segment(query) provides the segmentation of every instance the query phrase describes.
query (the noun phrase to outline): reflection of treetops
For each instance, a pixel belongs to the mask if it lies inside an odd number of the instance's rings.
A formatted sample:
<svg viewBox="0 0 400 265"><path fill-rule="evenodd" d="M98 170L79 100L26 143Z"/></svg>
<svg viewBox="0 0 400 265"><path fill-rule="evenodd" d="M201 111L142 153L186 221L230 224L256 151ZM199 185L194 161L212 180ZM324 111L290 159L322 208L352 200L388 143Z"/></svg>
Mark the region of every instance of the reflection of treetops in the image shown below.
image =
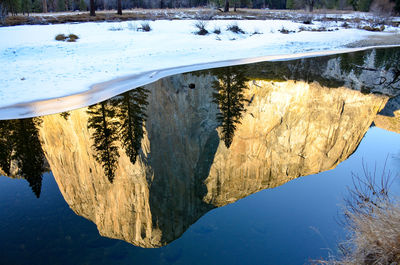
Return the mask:
<svg viewBox="0 0 400 265"><path fill-rule="evenodd" d="M88 120L88 128L94 130L92 137L94 141L93 147L96 152L94 156L97 162L101 163L106 175L111 183L113 182L119 156L117 141L120 141L123 148L124 148L132 163L136 163L136 158L140 149L144 131L143 127L146 117L145 111L148 104L147 99L148 90L141 87L129 92L125 93L110 100L89 107L87 112L90 116Z"/></svg>
<svg viewBox="0 0 400 265"><path fill-rule="evenodd" d="M371 53L371 51L367 51L367 52L363 51L359 51L359 52L350 53L346 53L339 55L340 61L340 66L341 70L345 73L349 73L354 70L354 73L358 75L361 74L362 70L362 66L363 66L366 59Z"/></svg>
<svg viewBox="0 0 400 265"><path fill-rule="evenodd" d="M219 79L213 82L212 87L217 91L213 93L213 102L219 105L220 111L217 115L216 118L222 129L222 139L225 143L226 147L229 148L232 142L236 126L236 125L241 123L240 120L245 109L244 103L248 101L244 98L244 89L247 89L245 82L248 81L245 75L245 67L228 67L212 70L212 73Z"/></svg>
<svg viewBox="0 0 400 265"><path fill-rule="evenodd" d="M377 49L376 52L375 63L375 67L380 67L387 71L390 71L392 74L392 78L389 80L385 79L387 78L382 77L380 81L380 84L385 84L385 86L390 86L394 88L399 88L400 76L400 50L398 49Z"/></svg>
<svg viewBox="0 0 400 265"><path fill-rule="evenodd" d="M136 158L140 149L141 145L141 141L144 133L143 129L143 125L147 117L145 113L148 104L147 99L148 95L148 91L142 87L140 87L131 92L125 93L121 96L115 98L113 102L118 108L118 113L117 115L120 121L120 135L122 143L126 153L130 159L133 164L136 162Z"/></svg>
<svg viewBox="0 0 400 265"><path fill-rule="evenodd" d="M378 72L382 73L380 79L375 85L382 85L386 87L397 88L400 81L400 68L399 64L400 56L400 49L389 49L376 49L372 51L363 51L351 53L344 54L340 55L340 66L344 73L350 73L352 70L356 75L360 75L363 71ZM367 67L366 62L369 56L374 56L374 67ZM391 73L391 77L386 76L386 72Z"/></svg>
<svg viewBox="0 0 400 265"><path fill-rule="evenodd" d="M93 129L92 137L94 142L93 147L96 152L94 156L97 162L101 164L110 182L113 182L117 165L117 161L119 156L118 149L116 142L118 139L117 131L118 133L118 121L114 120L115 114L115 109L110 105L108 101L107 101L91 106L90 106L87 112L90 116L88 120L88 128Z"/></svg>
<svg viewBox="0 0 400 265"><path fill-rule="evenodd" d="M42 175L46 169L44 165L45 158L44 155L39 138L38 128L41 123L41 118L35 118L33 119L26 119L7 121L0 121L0 165L5 174L9 175L11 168L11 162L16 160L18 171L18 175L26 179L35 194L38 198L40 197L42 180Z"/></svg>

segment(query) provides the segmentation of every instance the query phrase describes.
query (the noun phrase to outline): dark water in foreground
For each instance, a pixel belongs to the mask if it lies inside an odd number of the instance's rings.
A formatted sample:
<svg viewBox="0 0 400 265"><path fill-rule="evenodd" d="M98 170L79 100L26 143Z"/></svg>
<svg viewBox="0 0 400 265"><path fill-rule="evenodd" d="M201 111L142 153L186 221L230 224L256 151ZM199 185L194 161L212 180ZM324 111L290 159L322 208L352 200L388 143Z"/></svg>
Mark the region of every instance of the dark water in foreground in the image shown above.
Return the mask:
<svg viewBox="0 0 400 265"><path fill-rule="evenodd" d="M345 239L346 232L339 223L343 201L352 182L352 174L363 176L363 167L380 175L384 169L394 175L400 174L400 134L390 117L376 114L386 105L387 96L365 93L375 87L363 87L364 93L352 90L341 80L314 78L310 74L305 82L296 76L288 77L287 71L297 65L298 74L314 64L326 66L330 58L277 65L262 64L217 69L172 77L87 108L45 117L15 121L0 121L0 167L7 176L0 176L0 264L301 264L337 253L336 243ZM398 194L400 184L397 179L391 187Z"/></svg>

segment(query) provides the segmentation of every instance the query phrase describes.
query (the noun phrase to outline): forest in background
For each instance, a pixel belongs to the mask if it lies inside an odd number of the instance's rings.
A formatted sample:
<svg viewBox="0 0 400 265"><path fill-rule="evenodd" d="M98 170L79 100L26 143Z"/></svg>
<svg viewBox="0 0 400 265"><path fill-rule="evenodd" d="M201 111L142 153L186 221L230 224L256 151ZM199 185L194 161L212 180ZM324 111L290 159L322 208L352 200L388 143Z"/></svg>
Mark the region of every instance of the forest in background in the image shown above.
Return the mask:
<svg viewBox="0 0 400 265"><path fill-rule="evenodd" d="M334 9L338 10L373 11L378 10L394 14L400 12L400 0L0 0L0 16L6 16L20 13L29 15L31 13L61 12L66 11L89 11L91 4L95 10L110 10L140 8L176 8L199 7L207 7L226 12L230 11L229 7L234 9L239 8L270 9L304 9L311 12L315 8Z"/></svg>

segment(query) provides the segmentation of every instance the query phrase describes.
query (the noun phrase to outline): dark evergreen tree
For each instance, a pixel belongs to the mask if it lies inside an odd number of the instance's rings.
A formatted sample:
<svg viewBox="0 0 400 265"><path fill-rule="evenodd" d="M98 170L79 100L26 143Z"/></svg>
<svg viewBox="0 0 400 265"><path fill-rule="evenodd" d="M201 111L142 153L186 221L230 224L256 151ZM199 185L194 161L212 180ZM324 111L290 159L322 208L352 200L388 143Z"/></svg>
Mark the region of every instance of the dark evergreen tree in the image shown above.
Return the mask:
<svg viewBox="0 0 400 265"><path fill-rule="evenodd" d="M97 15L95 13L95 0L90 0L89 4L90 6L90 16L93 16Z"/></svg>
<svg viewBox="0 0 400 265"><path fill-rule="evenodd" d="M94 148L95 152L94 156L97 162L99 162L102 166L106 175L111 183L113 182L119 156L118 148L116 142L118 139L118 129L119 125L117 120L115 118L115 110L110 103L106 101L89 107L87 112L89 115L88 124L88 128L93 130L93 134L91 136L94 142L92 147Z"/></svg>
<svg viewBox="0 0 400 265"><path fill-rule="evenodd" d="M395 5L393 10L396 14L400 14L400 0L393 0L394 3L395 1Z"/></svg>
<svg viewBox="0 0 400 265"><path fill-rule="evenodd" d="M42 122L40 118L30 119L22 119L13 121L13 132L11 135L14 151L12 155L12 159L17 161L17 163L19 170L19 175L27 180L34 193L38 198L40 197L42 182L42 175L46 169L44 165L45 158L39 138L39 132L38 128Z"/></svg>
<svg viewBox="0 0 400 265"><path fill-rule="evenodd" d="M117 0L117 13L118 15L122 15L122 7L121 0Z"/></svg>
<svg viewBox="0 0 400 265"><path fill-rule="evenodd" d="M48 12L47 7L47 0L42 0L42 9L43 13L47 13Z"/></svg>
<svg viewBox="0 0 400 265"><path fill-rule="evenodd" d="M147 115L145 114L147 105L148 105L147 99L149 91L143 87L139 87L129 92L124 93L124 94L113 99L114 105L116 105L118 110L117 114L119 121L119 132L122 145L127 155L130 159L130 161L134 164L141 147L141 143L143 136L144 132L143 128Z"/></svg>
<svg viewBox="0 0 400 265"><path fill-rule="evenodd" d="M3 174L10 175L11 158L13 145L11 136L12 132L12 121L6 121L2 120L4 121L0 121L0 169L5 173Z"/></svg>
<svg viewBox="0 0 400 265"><path fill-rule="evenodd" d="M240 124L242 114L245 110L244 103L249 101L244 98L244 89L247 89L245 82L248 81L245 75L245 67L227 67L210 71L219 79L213 82L212 87L217 91L213 93L213 102L219 105L220 113L218 113L216 118L222 128L222 139L225 143L226 147L229 148L232 142L237 124Z"/></svg>
<svg viewBox="0 0 400 265"><path fill-rule="evenodd" d="M224 12L229 12L229 0L225 0L224 8Z"/></svg>

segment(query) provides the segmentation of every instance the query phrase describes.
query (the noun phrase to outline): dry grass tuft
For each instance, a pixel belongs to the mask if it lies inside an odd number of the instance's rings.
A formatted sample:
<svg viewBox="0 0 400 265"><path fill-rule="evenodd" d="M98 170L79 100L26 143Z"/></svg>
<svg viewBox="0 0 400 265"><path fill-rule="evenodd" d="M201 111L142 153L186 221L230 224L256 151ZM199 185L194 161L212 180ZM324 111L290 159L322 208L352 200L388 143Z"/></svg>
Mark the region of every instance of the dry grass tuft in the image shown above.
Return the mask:
<svg viewBox="0 0 400 265"><path fill-rule="evenodd" d="M78 36L74 34L70 34L67 36L63 34L58 34L57 36L56 34L55 40L59 41L76 42L77 38L78 40L79 38Z"/></svg>
<svg viewBox="0 0 400 265"><path fill-rule="evenodd" d="M235 22L232 23L228 25L227 26L227 30L237 34L245 34L245 31L239 27L237 23Z"/></svg>
<svg viewBox="0 0 400 265"><path fill-rule="evenodd" d="M207 29L206 28L208 23L207 21L199 20L200 21L196 21L194 25L197 30L195 31L197 32L193 32L197 35L207 35L209 33Z"/></svg>
<svg viewBox="0 0 400 265"><path fill-rule="evenodd" d="M68 40L66 41L70 42L74 42L78 39L80 38L76 35L74 34L69 34L68 36Z"/></svg>
<svg viewBox="0 0 400 265"><path fill-rule="evenodd" d="M57 36L56 34L55 40L60 41L65 41L67 37L63 34L58 34Z"/></svg>
<svg viewBox="0 0 400 265"><path fill-rule="evenodd" d="M139 26L138 31L149 32L151 31L151 27L149 23L150 22L142 22L140 28Z"/></svg>
<svg viewBox="0 0 400 265"><path fill-rule="evenodd" d="M363 166L365 177L361 179L357 176L353 176L354 186L350 191L350 195L346 202L345 213L345 222L350 232L350 237L347 241L339 245L342 256L338 259L334 257L326 261L317 261L316 264L347 265L383 265L400 264L400 203L397 199L393 199L388 190L390 186L390 173L386 174L383 172L380 182L376 182L375 172L370 173L364 165Z"/></svg>

